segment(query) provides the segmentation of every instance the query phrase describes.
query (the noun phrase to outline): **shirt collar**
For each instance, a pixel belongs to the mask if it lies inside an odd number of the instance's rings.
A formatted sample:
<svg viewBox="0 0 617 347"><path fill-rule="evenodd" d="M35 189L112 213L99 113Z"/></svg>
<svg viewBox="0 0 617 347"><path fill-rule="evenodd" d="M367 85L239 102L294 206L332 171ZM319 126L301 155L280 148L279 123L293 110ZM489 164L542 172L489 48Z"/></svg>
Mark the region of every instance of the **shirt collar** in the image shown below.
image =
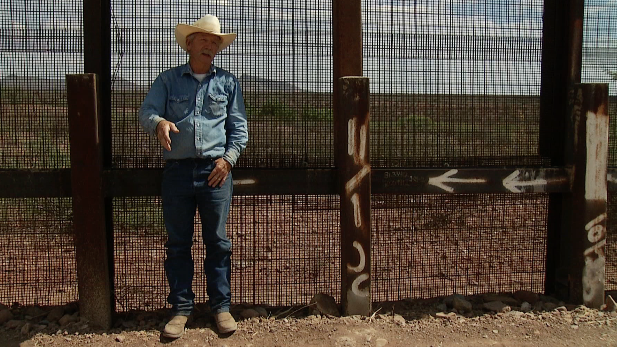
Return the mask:
<svg viewBox="0 0 617 347"><path fill-rule="evenodd" d="M181 76L182 75L188 74L192 76L194 73L191 68L189 63L186 63L182 68ZM207 75L212 74L216 75L217 70L214 64L212 64L209 71L206 73Z"/></svg>

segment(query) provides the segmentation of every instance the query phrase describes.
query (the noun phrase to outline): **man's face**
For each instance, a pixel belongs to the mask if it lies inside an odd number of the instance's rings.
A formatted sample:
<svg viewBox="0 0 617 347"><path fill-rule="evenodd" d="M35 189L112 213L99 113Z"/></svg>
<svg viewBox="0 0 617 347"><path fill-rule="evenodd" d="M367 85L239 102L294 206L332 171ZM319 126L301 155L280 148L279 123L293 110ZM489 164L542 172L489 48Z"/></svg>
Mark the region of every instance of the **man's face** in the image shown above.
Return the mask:
<svg viewBox="0 0 617 347"><path fill-rule="evenodd" d="M197 62L209 65L212 61L217 52L221 42L221 38L215 35L204 33L195 33L191 39L187 40L187 50L189 54L190 58Z"/></svg>

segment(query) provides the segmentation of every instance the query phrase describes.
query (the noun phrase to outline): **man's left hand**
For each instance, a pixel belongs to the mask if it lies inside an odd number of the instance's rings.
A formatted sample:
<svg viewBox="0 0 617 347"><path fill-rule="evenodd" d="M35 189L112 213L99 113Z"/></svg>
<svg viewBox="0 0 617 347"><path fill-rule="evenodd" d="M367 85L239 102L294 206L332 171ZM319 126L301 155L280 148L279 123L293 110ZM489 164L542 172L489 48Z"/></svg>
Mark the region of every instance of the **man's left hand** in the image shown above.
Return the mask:
<svg viewBox="0 0 617 347"><path fill-rule="evenodd" d="M231 164L224 159L220 158L215 161L215 166L208 178L208 185L211 187L221 187L225 182L232 167Z"/></svg>

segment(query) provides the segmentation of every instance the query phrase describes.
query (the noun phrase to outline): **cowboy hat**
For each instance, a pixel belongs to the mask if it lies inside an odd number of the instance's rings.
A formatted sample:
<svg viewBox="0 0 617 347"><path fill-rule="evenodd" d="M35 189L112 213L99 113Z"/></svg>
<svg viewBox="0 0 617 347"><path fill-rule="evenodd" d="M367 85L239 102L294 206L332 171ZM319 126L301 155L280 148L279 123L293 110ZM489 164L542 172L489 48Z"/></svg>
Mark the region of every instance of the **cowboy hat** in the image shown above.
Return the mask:
<svg viewBox="0 0 617 347"><path fill-rule="evenodd" d="M236 38L236 34L234 33L223 34L220 30L220 23L217 17L209 14L204 16L192 24L178 24L175 29L176 40L183 50L187 51L186 37L194 33L205 33L217 36L221 38L221 43L218 50L219 52L228 47Z"/></svg>

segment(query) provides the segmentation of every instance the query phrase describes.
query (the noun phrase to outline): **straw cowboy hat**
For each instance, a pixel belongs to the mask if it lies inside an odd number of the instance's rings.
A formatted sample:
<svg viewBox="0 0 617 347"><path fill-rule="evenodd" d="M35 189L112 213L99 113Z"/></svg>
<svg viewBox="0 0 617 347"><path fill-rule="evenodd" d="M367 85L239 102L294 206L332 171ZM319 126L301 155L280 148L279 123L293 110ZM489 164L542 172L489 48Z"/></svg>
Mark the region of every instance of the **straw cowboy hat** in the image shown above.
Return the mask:
<svg viewBox="0 0 617 347"><path fill-rule="evenodd" d="M175 29L176 40L183 50L187 50L186 38L191 34L196 33L205 33L215 35L221 38L221 43L218 50L219 52L228 47L235 39L237 35L234 33L222 34L220 28L220 23L217 17L209 14L204 16L192 24L178 24Z"/></svg>

